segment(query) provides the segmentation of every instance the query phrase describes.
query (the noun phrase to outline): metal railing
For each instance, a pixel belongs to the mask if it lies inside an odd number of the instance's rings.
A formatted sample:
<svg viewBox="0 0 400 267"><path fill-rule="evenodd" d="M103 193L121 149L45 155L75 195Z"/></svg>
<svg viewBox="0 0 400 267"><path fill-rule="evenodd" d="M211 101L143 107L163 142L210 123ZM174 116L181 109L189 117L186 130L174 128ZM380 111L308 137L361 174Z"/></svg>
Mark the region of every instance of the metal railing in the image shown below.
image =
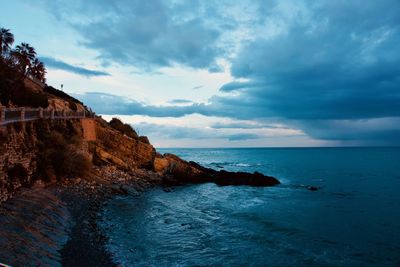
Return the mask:
<svg viewBox="0 0 400 267"><path fill-rule="evenodd" d="M79 111L61 110L51 109L35 108L37 109L31 108L7 108L0 106L0 126L6 125L12 123L29 121L41 119L72 119L93 118L95 115L95 113L86 111Z"/></svg>

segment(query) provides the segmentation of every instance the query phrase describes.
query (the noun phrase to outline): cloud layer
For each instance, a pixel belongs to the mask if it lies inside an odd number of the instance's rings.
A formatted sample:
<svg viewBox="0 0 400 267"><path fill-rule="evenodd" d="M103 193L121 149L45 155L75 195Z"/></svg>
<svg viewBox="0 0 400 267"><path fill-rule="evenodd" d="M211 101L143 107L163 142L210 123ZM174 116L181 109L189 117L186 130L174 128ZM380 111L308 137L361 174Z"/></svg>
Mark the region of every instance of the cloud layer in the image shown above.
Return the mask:
<svg viewBox="0 0 400 267"><path fill-rule="evenodd" d="M258 110L265 116L277 116L292 119L356 119L400 116L400 94L399 90L400 78L400 68L396 67L400 62L400 55L398 47L400 36L398 25L400 17L400 5L394 1L382 1L357 5L358 1L339 1L320 4L309 4L308 12L287 27L287 32L273 38L266 39L261 36L245 45L233 61L232 73L236 78L247 79L247 82L233 82L223 86L220 91L229 92L236 91L241 92L237 99L244 99L242 106L247 106L247 103L262 108ZM227 103L234 100L225 98L223 102ZM387 12L388 7L393 7Z"/></svg>
<svg viewBox="0 0 400 267"><path fill-rule="evenodd" d="M200 1L169 1L155 0L150 2L138 0L100 1L92 1L72 0L68 2L57 0L49 4L44 2L45 6L58 17L66 21L84 37L83 46L99 51L101 59L105 64L115 62L124 65L130 65L150 70L156 67L161 67L179 64L195 68L203 68L218 72L219 68L215 61L216 57L223 51L218 48L218 42L222 32L218 25L211 23L213 16L218 15L215 8Z"/></svg>
<svg viewBox="0 0 400 267"><path fill-rule="evenodd" d="M82 67L75 66L54 58L50 57L41 57L40 59L42 60L47 68L57 69L62 70L73 73L83 76L87 77L100 76L109 76L110 74L106 72L94 70L87 69Z"/></svg>
<svg viewBox="0 0 400 267"><path fill-rule="evenodd" d="M195 113L212 116L257 120L261 123L268 119L273 119L302 130L314 138L328 140L353 141L358 144L400 144L400 47L400 5L398 0L366 1L357 0L347 1L249 1L221 1L214 3L203 1L154 1L150 4L144 1L104 1L96 2L76 0L63 4L58 0L49 6L54 13L66 20L71 16L70 25L84 37L83 45L98 51L102 61L138 67L144 70L177 65L195 69L207 69L211 72L220 69L216 61L220 58L228 60L233 81L222 86L219 91L204 104L187 102L178 99L165 106L147 104L117 96L93 93L79 96L89 105L94 107L97 112L107 114L138 114L159 117L178 117Z"/></svg>

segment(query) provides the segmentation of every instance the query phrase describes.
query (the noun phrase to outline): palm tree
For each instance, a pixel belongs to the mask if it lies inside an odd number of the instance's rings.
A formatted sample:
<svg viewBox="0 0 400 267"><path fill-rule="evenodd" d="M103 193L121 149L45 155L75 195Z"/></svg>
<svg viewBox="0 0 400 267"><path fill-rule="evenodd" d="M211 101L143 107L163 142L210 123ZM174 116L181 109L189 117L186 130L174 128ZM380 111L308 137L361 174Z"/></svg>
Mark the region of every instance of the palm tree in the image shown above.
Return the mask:
<svg viewBox="0 0 400 267"><path fill-rule="evenodd" d="M13 55L16 59L19 66L20 71L26 76L28 73L28 71L36 57L36 52L34 48L28 44L26 43L20 43L22 44L16 46L16 48L12 53Z"/></svg>
<svg viewBox="0 0 400 267"><path fill-rule="evenodd" d="M9 29L1 28L0 29L0 55L2 58L4 53L5 54L9 52L12 44L13 44L14 40L14 36L10 31Z"/></svg>
<svg viewBox="0 0 400 267"><path fill-rule="evenodd" d="M46 70L44 65L39 59L35 58L31 65L29 70L30 74L42 82L45 83L45 78Z"/></svg>

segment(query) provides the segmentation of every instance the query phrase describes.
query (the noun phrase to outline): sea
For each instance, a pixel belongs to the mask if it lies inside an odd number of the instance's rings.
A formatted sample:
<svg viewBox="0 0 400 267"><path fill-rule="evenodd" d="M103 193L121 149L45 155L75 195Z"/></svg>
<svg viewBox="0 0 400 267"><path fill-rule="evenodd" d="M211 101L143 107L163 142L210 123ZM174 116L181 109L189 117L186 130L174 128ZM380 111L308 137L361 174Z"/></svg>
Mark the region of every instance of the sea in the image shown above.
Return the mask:
<svg viewBox="0 0 400 267"><path fill-rule="evenodd" d="M282 184L272 187L230 186L218 186L212 183L174 187L170 190L155 188L142 194L116 197L107 203L102 214L104 221L102 226L109 240L107 246L115 261L123 266L400 266L400 147L347 147L343 148L286 148L160 149L160 153L173 153L185 159L197 162L205 166L219 170L258 172L278 178ZM317 191L307 190L309 186L318 187Z"/></svg>

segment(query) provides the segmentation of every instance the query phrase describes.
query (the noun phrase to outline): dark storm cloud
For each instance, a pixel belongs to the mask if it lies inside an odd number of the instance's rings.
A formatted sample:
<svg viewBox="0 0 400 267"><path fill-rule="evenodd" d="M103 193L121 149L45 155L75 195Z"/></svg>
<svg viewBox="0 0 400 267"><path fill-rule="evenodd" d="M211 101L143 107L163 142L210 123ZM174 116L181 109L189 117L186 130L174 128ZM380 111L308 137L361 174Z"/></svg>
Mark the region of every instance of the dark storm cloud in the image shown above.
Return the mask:
<svg viewBox="0 0 400 267"><path fill-rule="evenodd" d="M109 76L110 74L106 72L94 70L87 69L82 67L75 66L54 58L50 57L41 57L40 60L44 62L44 63L47 68L58 69L77 74L83 76L89 77L98 76Z"/></svg>
<svg viewBox="0 0 400 267"><path fill-rule="evenodd" d="M391 118L383 118L363 120L310 120L293 122L293 125L302 128L308 134L318 139L331 140L338 140L356 145L400 145L400 117L395 117Z"/></svg>
<svg viewBox="0 0 400 267"><path fill-rule="evenodd" d="M225 92L230 92L238 90L258 87L263 86L263 83L245 82L241 82L235 81L223 85L220 89L220 91Z"/></svg>
<svg viewBox="0 0 400 267"><path fill-rule="evenodd" d="M247 82L233 82L222 86L221 91L227 92L240 90L240 95L236 97L247 101L237 103L242 110L253 109L253 116L277 116L290 119L353 119L400 116L400 50L398 45L400 41L400 32L398 27L400 20L400 5L398 1L361 2L356 0L314 3L309 2L309 17L304 21L300 19L288 27L288 32L267 40L261 36L244 46L232 63L232 74L237 78L246 78ZM234 99L220 99L221 103L229 105Z"/></svg>
<svg viewBox="0 0 400 267"><path fill-rule="evenodd" d="M359 1L327 1L323 2L308 2L308 14L288 26L287 33L271 38L264 38L260 36L243 46L232 64L233 77L245 79L245 82L232 82L220 87L222 92L237 92L236 96L217 97L213 98L213 104L224 110L237 110L237 114L232 116L243 118L274 117L298 127L311 136L318 139L339 140L347 141L352 140L365 144L400 144L400 134L400 67L400 30L398 26L400 22L400 3L396 1L363 2Z"/></svg>

